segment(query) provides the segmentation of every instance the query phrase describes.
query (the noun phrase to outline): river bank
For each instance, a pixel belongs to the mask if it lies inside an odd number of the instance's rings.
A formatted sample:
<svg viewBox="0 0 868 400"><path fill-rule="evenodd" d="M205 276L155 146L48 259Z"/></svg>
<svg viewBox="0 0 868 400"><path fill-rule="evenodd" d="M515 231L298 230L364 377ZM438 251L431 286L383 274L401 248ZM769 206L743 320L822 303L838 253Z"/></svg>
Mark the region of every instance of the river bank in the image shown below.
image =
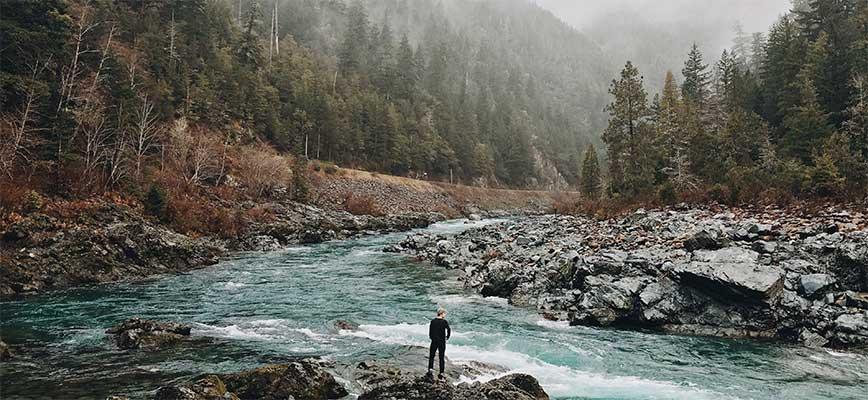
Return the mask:
<svg viewBox="0 0 868 400"><path fill-rule="evenodd" d="M454 237L421 233L412 236L386 250L408 253L462 273L464 286L483 295L507 298L511 304L534 307L548 319L576 325L656 330L669 333L737 338L773 339L816 347L868 347L868 219L862 209L831 208L803 214L777 209L686 208L638 211L625 216L603 220L566 216L529 217L467 231Z"/></svg>
<svg viewBox="0 0 868 400"><path fill-rule="evenodd" d="M449 185L337 168L335 173L310 172L311 199L305 204L294 201L286 194L256 199L231 196L224 198L217 193L196 197L191 203L178 205L176 215L171 223L147 215L140 200L107 195L80 200L43 198L36 193L27 213L2 216L0 226L0 300L84 285L148 278L152 276L184 272L214 264L219 260L241 251L275 250L294 244L310 244L421 228L448 218L542 213L549 209L553 200L552 193L488 189Z"/></svg>

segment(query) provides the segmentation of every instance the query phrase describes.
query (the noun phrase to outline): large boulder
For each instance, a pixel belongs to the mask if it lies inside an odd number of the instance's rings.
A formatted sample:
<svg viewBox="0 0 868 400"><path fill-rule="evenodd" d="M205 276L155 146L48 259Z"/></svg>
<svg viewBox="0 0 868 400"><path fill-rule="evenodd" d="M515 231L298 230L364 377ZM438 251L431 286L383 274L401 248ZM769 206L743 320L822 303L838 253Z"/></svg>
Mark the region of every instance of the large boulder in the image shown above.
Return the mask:
<svg viewBox="0 0 868 400"><path fill-rule="evenodd" d="M833 324L834 326L831 339L832 344L839 347L868 346L868 311L856 313L843 314L836 318Z"/></svg>
<svg viewBox="0 0 868 400"><path fill-rule="evenodd" d="M228 391L223 381L217 375L208 375L189 385L171 386L162 387L157 390L154 399L157 400L237 400L240 398L235 394Z"/></svg>
<svg viewBox="0 0 868 400"><path fill-rule="evenodd" d="M271 365L248 371L233 374L217 375L207 375L191 384L161 387L156 393L155 400L283 400L287 399L302 400L318 400L337 399L345 397L349 394L325 368L321 363L315 360L303 360L282 365Z"/></svg>
<svg viewBox="0 0 868 400"><path fill-rule="evenodd" d="M534 377L523 374L513 374L483 383L454 385L446 382L434 380L430 377L406 378L388 385L379 386L362 394L358 400L390 400L394 399L411 400L549 400L548 396Z"/></svg>
<svg viewBox="0 0 868 400"><path fill-rule="evenodd" d="M758 265L759 256L757 252L736 247L731 247L712 251L703 250L694 252L692 262L676 264L672 271L677 280L684 285L689 286L699 291L723 301L734 302L767 302L780 294L784 287L785 274L783 270L776 266Z"/></svg>
<svg viewBox="0 0 868 400"><path fill-rule="evenodd" d="M176 344L190 336L191 330L191 326L172 322L164 322L135 318L131 318L107 330L106 333L111 334L117 346L122 349L131 349L158 350L167 346Z"/></svg>

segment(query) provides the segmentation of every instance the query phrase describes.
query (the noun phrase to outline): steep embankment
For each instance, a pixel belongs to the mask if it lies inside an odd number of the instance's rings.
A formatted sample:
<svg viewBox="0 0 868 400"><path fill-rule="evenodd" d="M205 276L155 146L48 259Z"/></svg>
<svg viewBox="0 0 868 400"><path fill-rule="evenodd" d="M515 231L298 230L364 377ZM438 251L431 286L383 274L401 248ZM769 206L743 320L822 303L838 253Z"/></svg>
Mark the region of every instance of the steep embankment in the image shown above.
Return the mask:
<svg viewBox="0 0 868 400"><path fill-rule="evenodd" d="M729 337L773 338L814 346L843 347L868 345L868 219L862 205L859 212L831 209L800 215L791 210L694 209L639 211L624 217L600 221L580 217L560 216L533 217L472 230L451 238L421 234L410 237L391 251L404 251L464 272L465 285L485 296L508 297L513 304L535 306L548 318L566 320L575 325L653 328L668 332Z"/></svg>
<svg viewBox="0 0 868 400"><path fill-rule="evenodd" d="M220 257L237 250L270 250L293 244L315 243L385 232L404 231L425 226L446 218L472 213L496 212L501 213L538 212L551 205L551 194L538 192L504 191L446 185L441 186L428 182L348 170L338 170L333 174L316 174L312 180L312 204L302 204L283 198L263 200L227 200L215 196L208 208L228 217L208 233L197 232L181 233L153 218L143 215L143 206L136 200L102 197L81 201L48 199L25 215L7 216L0 230L0 299L81 285L144 278L154 275L181 272L216 263ZM195 216L180 215L181 219Z"/></svg>

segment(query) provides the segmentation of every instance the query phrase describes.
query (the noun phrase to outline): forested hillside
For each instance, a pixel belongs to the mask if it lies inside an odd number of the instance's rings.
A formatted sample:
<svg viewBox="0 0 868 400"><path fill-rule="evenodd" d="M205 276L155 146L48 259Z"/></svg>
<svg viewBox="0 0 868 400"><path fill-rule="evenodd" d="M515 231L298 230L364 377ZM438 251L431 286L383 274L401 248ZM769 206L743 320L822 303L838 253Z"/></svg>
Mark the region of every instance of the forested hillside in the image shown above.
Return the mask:
<svg viewBox="0 0 868 400"><path fill-rule="evenodd" d="M710 66L696 46L690 52L679 77L668 73L662 92L651 98L644 88L643 78L635 65L628 62L609 90L614 99L607 109L611 121L602 136L608 148L610 177L609 194L619 197L656 197L665 202L677 201L681 194L707 192L716 200L730 202L755 201L762 197L777 200L787 197L865 195L868 179L868 4L863 0L810 0L796 2L792 12L782 17L766 35L752 35L753 41L741 40L742 45L723 52L718 61ZM599 194L601 185L589 184L583 190L593 197ZM599 182L596 169L590 167L589 182Z"/></svg>
<svg viewBox="0 0 868 400"><path fill-rule="evenodd" d="M272 157L272 151L394 174L516 187L551 187L577 183L581 150L591 143L605 124L602 112L609 69L597 48L546 11L523 1L393 1L225 0L125 1L48 0L2 2L0 101L3 112L3 142L0 159L5 179L55 193L84 195L105 190L141 188L154 181L161 185L217 185L231 169Z"/></svg>

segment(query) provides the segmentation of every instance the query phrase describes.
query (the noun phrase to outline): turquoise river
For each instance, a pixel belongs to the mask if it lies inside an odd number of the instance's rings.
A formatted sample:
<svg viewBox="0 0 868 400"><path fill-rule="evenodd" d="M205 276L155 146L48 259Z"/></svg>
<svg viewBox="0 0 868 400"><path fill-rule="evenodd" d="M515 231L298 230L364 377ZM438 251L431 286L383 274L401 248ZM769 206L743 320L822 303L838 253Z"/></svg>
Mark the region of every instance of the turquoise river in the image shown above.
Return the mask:
<svg viewBox="0 0 868 400"><path fill-rule="evenodd" d="M486 299L465 291L454 273L401 255L381 253L382 246L398 241L406 234L394 234L287 249L275 252L239 254L216 265L177 276L168 276L141 283L121 283L64 291L1 304L0 335L18 355L13 361L0 364L0 397L4 399L103 399L110 394L123 394L135 398L148 398L158 386L208 372L231 372L309 355L350 363L383 355L409 344L426 345L427 324L438 305L447 308L454 334L446 353L453 361L476 360L497 364L535 376L555 399L868 399L868 355L769 343L665 335L643 332L575 327L543 320L534 311L511 306L501 299ZM103 332L107 327L132 316L191 323L194 336L207 338L173 350L154 353L118 351ZM433 232L456 233L472 225L454 220L425 229ZM361 325L357 331L338 331L334 327L335 320L347 320Z"/></svg>

